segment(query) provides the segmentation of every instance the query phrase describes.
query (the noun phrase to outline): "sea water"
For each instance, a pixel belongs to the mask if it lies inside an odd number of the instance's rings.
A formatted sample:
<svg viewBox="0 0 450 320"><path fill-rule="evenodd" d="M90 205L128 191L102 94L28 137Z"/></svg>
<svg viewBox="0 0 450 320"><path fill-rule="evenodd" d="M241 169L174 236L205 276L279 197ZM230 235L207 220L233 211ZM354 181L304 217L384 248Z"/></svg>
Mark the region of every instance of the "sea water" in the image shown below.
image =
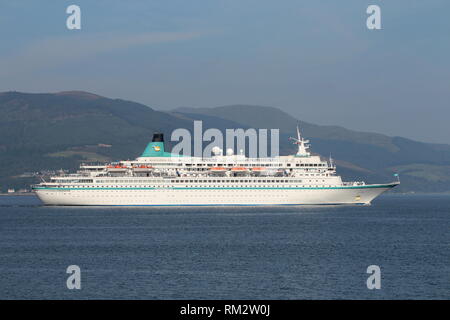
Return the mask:
<svg viewBox="0 0 450 320"><path fill-rule="evenodd" d="M45 207L33 196L0 196L0 299L450 299L450 195L397 195L387 194L376 199L371 206L330 206L209 208L205 207L164 208L144 207ZM367 268L372 265L380 266L381 288L369 290L367 286ZM69 275L66 271L71 264L80 267L81 290L67 288L66 282Z"/></svg>

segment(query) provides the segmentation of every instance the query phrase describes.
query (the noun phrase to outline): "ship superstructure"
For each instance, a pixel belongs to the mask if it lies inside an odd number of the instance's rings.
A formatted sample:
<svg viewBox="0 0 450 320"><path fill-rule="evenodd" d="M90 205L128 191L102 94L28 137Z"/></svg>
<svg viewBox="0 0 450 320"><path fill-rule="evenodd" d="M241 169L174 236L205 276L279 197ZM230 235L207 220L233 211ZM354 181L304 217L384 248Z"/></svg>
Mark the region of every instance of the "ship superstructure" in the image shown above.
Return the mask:
<svg viewBox="0 0 450 320"><path fill-rule="evenodd" d="M243 154L234 154L232 150L223 151L217 147L213 148L213 155L208 158L175 155L165 151L163 134L157 132L140 157L130 161L121 161L116 163L93 165L83 164L76 173L56 175L32 188L46 205L161 206L207 206L224 205L228 206L287 205L368 204L381 193L399 184L399 181L383 184L367 184L361 181L355 182L343 182L340 176L336 174L336 168L332 160L324 160L318 155L312 155L309 151L309 141L304 139L297 128L297 138L291 138L298 147L298 152L294 155L266 158L248 158Z"/></svg>

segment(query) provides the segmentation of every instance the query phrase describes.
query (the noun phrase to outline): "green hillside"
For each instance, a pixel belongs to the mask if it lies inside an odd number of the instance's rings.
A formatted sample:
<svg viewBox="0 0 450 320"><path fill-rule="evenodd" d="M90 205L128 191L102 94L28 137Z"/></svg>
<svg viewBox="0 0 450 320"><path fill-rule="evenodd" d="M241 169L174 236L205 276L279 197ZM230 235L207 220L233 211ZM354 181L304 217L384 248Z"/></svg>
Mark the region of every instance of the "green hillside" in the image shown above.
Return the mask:
<svg viewBox="0 0 450 320"><path fill-rule="evenodd" d="M138 103L117 99L111 99L90 93L73 91L53 94L34 94L14 92L0 93L0 164L0 188L3 192L10 187L19 188L27 186L36 180L29 173L50 169L74 169L83 161L106 161L135 158L141 153L155 131L164 131L169 150L171 132L177 128L192 128L193 120L202 120L204 128L217 128L223 130L227 128L280 128L280 154L295 153L295 148L287 139L295 133L295 126L299 123L305 136L311 139L313 152L328 157L331 153L338 165L338 171L346 179L364 179L369 182L385 182L393 180L392 173L397 172L401 173L402 183L398 191L446 192L450 190L450 146L424 143L398 137L390 137L380 134L358 132L335 126L320 126L298 120L276 108L238 105L213 108L183 108L170 112L162 112Z"/></svg>
<svg viewBox="0 0 450 320"><path fill-rule="evenodd" d="M2 115L0 122L0 187L3 192L9 187L19 188L28 185L33 179L18 177L24 173L39 171L46 169L75 169L81 161L126 159L136 157L142 152L154 131L170 131L176 128L189 126L191 121L180 119L137 103L116 99L110 99L81 92L71 92L55 94L30 94L11 92L0 94L0 111Z"/></svg>

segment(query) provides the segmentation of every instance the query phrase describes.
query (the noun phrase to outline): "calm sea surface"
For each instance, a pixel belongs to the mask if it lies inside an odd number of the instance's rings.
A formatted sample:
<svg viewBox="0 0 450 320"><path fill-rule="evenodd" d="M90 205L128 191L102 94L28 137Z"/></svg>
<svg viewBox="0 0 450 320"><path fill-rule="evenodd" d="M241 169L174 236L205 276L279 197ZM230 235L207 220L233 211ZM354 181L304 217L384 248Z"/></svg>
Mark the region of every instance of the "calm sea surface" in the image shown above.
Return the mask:
<svg viewBox="0 0 450 320"><path fill-rule="evenodd" d="M38 199L30 196L0 196L0 299L222 299L432 299L450 299L450 196L436 195L385 195L374 201L373 206L339 207L178 208L68 207L42 207ZM81 290L68 290L66 286L66 267L77 264L81 269ZM368 290L366 286L367 275L366 270L369 265L378 265L381 269L381 290Z"/></svg>

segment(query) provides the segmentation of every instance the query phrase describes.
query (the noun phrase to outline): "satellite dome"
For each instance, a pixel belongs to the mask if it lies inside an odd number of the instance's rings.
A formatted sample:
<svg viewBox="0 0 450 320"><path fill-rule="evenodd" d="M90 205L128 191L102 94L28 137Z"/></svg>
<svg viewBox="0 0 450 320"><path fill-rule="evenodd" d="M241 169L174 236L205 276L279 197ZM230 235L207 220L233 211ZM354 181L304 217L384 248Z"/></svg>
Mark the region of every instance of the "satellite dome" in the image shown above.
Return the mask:
<svg viewBox="0 0 450 320"><path fill-rule="evenodd" d="M227 156L232 156L233 154L234 153L232 148L228 148L226 152Z"/></svg>
<svg viewBox="0 0 450 320"><path fill-rule="evenodd" d="M220 147L216 146L212 148L212 153L217 156L217 155L221 155L222 153L222 149Z"/></svg>

